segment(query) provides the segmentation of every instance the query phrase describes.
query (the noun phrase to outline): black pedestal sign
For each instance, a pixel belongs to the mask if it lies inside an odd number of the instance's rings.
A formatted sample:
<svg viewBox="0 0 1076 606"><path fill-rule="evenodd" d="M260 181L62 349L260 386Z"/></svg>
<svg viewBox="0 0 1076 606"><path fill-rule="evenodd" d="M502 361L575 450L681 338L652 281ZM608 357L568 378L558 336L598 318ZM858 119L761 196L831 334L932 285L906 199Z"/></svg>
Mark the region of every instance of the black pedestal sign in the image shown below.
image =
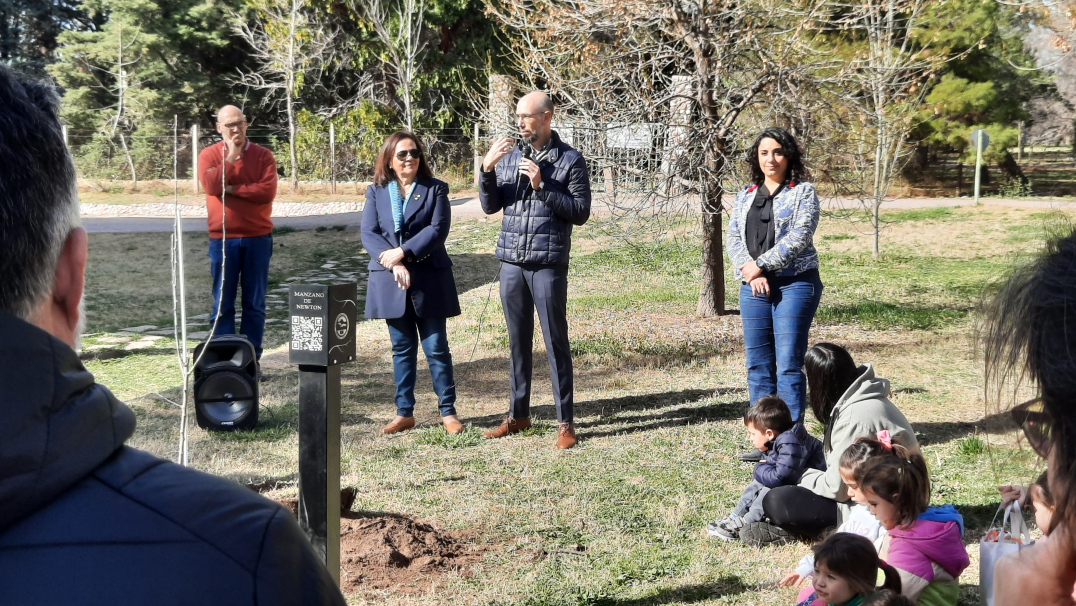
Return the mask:
<svg viewBox="0 0 1076 606"><path fill-rule="evenodd" d="M299 487L298 510L299 522L315 549L322 557L332 577L339 583L340 501L340 365L354 360L356 349L354 332L356 319L356 283L337 285L291 285L290 290L290 319L291 325L290 362L299 365Z"/></svg>

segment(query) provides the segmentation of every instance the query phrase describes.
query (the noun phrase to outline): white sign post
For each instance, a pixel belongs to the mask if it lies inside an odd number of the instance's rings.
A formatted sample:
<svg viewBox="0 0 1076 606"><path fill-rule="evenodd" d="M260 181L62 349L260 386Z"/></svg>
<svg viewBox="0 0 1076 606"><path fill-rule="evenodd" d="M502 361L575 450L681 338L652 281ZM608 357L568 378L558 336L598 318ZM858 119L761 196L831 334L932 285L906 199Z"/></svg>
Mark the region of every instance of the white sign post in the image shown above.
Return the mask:
<svg viewBox="0 0 1076 606"><path fill-rule="evenodd" d="M974 197L975 205L979 205L982 157L982 153L988 146L990 142L989 136L984 129L974 129L969 137L971 144L976 148L976 160L974 190Z"/></svg>

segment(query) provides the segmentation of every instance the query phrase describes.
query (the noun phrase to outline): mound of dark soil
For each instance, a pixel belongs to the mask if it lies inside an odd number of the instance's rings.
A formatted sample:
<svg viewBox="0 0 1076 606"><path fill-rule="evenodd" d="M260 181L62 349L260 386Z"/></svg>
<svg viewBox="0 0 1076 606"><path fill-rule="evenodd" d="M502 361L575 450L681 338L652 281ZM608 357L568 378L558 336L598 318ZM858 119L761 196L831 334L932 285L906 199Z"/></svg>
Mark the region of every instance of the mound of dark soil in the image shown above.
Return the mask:
<svg viewBox="0 0 1076 606"><path fill-rule="evenodd" d="M391 589L396 594L419 595L427 593L447 574L471 575L472 566L481 560L488 546L476 544L477 530L446 531L434 523L420 520L401 514L382 512L350 511L356 496L356 489L348 487L341 491L341 562L340 583L343 593L363 593ZM298 517L298 503L295 498L275 499ZM249 486L260 493L275 489L276 484L263 483Z"/></svg>
<svg viewBox="0 0 1076 606"><path fill-rule="evenodd" d="M473 544L477 531L446 531L432 523L397 514L373 513L348 513L346 518L341 520L341 588L346 593L394 588L396 592L420 594L436 583L443 574L451 572L468 575L473 564L481 560L485 547Z"/></svg>

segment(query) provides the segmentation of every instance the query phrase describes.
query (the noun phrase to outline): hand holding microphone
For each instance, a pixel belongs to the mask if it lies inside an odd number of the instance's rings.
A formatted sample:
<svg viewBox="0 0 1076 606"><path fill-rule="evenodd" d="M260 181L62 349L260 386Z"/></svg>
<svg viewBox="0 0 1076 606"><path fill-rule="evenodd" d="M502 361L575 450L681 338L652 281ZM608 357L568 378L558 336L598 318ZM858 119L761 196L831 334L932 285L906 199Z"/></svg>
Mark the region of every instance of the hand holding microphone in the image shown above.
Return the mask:
<svg viewBox="0 0 1076 606"><path fill-rule="evenodd" d="M520 161L519 168L519 173L521 177L526 176L529 180L532 188L537 191L542 181L542 178L539 166L525 155Z"/></svg>

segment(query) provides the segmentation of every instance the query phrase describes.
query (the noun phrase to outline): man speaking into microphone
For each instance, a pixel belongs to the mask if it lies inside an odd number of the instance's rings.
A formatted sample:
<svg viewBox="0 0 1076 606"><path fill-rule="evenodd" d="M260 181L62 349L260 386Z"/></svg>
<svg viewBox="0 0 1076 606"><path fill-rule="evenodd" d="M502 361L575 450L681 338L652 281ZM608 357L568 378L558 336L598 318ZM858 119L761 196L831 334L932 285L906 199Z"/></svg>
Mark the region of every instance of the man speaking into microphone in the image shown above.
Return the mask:
<svg viewBox="0 0 1076 606"><path fill-rule="evenodd" d="M580 153L562 141L551 128L554 106L548 95L536 91L521 97L516 110L517 127L522 140L518 143L507 137L496 139L484 158L479 187L480 201L485 214L504 213L495 255L501 260L500 291L510 342L510 405L508 415L499 427L483 435L487 438L501 438L530 427L529 410L532 378L533 316L537 308L548 357L559 425L556 446L565 450L576 445L573 421L573 368L569 345L566 311L568 266L573 225L583 225L590 217L591 193L586 162Z"/></svg>

